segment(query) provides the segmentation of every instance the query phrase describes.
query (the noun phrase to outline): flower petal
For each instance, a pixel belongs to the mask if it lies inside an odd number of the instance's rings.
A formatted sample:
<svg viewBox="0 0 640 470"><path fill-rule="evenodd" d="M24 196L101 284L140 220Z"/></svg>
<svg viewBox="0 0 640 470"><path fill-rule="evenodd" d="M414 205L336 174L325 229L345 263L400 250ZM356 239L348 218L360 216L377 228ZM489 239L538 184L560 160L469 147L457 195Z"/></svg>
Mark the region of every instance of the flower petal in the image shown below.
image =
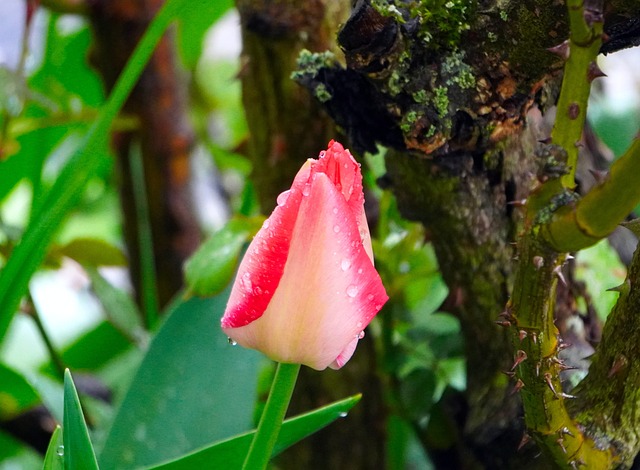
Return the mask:
<svg viewBox="0 0 640 470"><path fill-rule="evenodd" d="M308 160L298 172L290 190L283 192L278 198L278 205L253 239L240 265L221 324L223 328L237 327L248 324L263 314L272 298L280 281L288 256L292 235L305 189L310 177L312 160Z"/></svg>
<svg viewBox="0 0 640 470"><path fill-rule="evenodd" d="M264 314L249 325L228 329L232 324L223 325L225 332L243 346L260 350L273 359L283 362L298 362L320 370L332 364L369 323L388 298L372 262L363 245L357 220L343 195L324 172L312 175L308 190L306 186L299 207L299 211L291 237L291 244L280 282Z"/></svg>

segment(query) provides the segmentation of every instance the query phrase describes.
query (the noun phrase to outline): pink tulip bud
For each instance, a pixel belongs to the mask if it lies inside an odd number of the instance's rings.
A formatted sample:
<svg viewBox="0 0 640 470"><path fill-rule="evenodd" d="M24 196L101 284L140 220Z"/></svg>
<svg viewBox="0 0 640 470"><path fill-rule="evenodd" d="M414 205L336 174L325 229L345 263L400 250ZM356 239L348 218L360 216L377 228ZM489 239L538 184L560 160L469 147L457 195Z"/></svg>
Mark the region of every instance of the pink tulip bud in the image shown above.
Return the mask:
<svg viewBox="0 0 640 470"><path fill-rule="evenodd" d="M364 210L364 199L360 166L341 144L331 141L326 152L321 152L318 160L309 159L298 172L290 189L279 195L276 207L252 241L240 266L221 325L230 339L246 347L259 350L272 359L280 362L304 364L318 370L341 367L350 359L365 328L389 298L374 267L370 235Z"/></svg>

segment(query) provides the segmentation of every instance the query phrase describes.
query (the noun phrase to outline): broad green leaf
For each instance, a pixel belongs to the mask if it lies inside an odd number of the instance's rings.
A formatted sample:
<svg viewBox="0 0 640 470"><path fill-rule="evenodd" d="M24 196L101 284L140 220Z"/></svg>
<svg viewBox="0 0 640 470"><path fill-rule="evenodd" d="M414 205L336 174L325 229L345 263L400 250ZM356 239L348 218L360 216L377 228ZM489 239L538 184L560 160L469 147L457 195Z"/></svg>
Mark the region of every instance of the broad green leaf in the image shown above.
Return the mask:
<svg viewBox="0 0 640 470"><path fill-rule="evenodd" d="M99 457L100 466L104 470L147 466L174 458L208 444L251 429L258 371L264 359L258 352L231 346L220 328L220 319L228 297L228 291L223 295L207 299L193 298L177 305L170 314L152 342L118 411Z"/></svg>
<svg viewBox="0 0 640 470"><path fill-rule="evenodd" d="M93 123L79 148L70 159L56 180L52 188L43 195L42 202L36 205L39 209L32 214L31 220L22 238L0 273L0 340L3 338L25 292L30 278L44 259L52 238L68 214L80 201L87 183L98 171L102 162L99 151L106 145L111 124L129 95L161 36L179 11L186 4L186 0L169 0L160 11L151 24L135 50L118 80L108 100Z"/></svg>
<svg viewBox="0 0 640 470"><path fill-rule="evenodd" d="M83 334L61 352L62 360L66 365L74 370L91 371L96 371L105 365L117 356L123 353L131 347L131 340L123 335L124 334L107 321L103 321L94 328ZM56 369L51 361L42 367L42 371L53 376L57 375Z"/></svg>
<svg viewBox="0 0 640 470"><path fill-rule="evenodd" d="M209 296L217 294L225 288L234 274L240 253L247 239L254 229L252 225L256 224L250 219L233 219L203 243L190 259L186 263L184 269L188 293L199 296Z"/></svg>
<svg viewBox="0 0 640 470"><path fill-rule="evenodd" d="M64 413L63 428L64 462L66 470L85 470L98 469L93 447L91 443L77 392L68 368L65 372L64 383Z"/></svg>
<svg viewBox="0 0 640 470"><path fill-rule="evenodd" d="M37 404L40 400L37 393L25 378L17 372L0 363L0 421L4 421L12 418L29 408Z"/></svg>
<svg viewBox="0 0 640 470"><path fill-rule="evenodd" d="M127 261L125 255L120 249L105 241L92 238L77 238L62 246L53 248L50 255L56 257L65 256L74 260L82 265L91 266L127 266Z"/></svg>
<svg viewBox="0 0 640 470"><path fill-rule="evenodd" d="M100 301L109 320L117 329L134 343L139 343L146 340L146 335L142 323L142 315L132 298L125 292L113 286L105 279L100 274L95 268L85 268L86 271L91 281L93 290Z"/></svg>
<svg viewBox="0 0 640 470"><path fill-rule="evenodd" d="M64 470L64 452L63 435L61 427L58 424L52 435L44 459L43 470Z"/></svg>
<svg viewBox="0 0 640 470"><path fill-rule="evenodd" d="M155 470L187 470L203 468L210 468L230 470L240 469L253 438L254 432L250 432L212 445L176 460L152 467ZM361 395L355 395L299 416L289 419L284 422L277 440L272 456L275 456L299 441L323 428L339 418L347 416L348 411L360 401Z"/></svg>
<svg viewBox="0 0 640 470"><path fill-rule="evenodd" d="M214 1L200 1L185 5L180 14L181 21L178 34L178 44L180 53L186 67L190 69L194 68L201 53L206 32L219 18L233 6L232 0L218 0Z"/></svg>

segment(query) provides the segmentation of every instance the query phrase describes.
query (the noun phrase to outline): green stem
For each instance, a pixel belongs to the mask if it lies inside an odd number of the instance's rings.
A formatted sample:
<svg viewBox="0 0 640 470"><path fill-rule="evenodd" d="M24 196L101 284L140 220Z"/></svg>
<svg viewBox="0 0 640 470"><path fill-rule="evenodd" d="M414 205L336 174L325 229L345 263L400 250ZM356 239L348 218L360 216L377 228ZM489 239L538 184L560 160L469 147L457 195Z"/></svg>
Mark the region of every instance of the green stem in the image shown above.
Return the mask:
<svg viewBox="0 0 640 470"><path fill-rule="evenodd" d="M61 378L63 378L66 367L60 355L53 344L42 322L39 311L36 306L30 293L27 293L27 302L30 316L32 317L39 332L44 342L51 359L56 370L59 374Z"/></svg>
<svg viewBox="0 0 640 470"><path fill-rule="evenodd" d="M243 465L243 470L258 470L266 468L269 461L279 433L284 417L290 401L300 368L300 364L294 364L278 363L278 365L269 395L254 437Z"/></svg>

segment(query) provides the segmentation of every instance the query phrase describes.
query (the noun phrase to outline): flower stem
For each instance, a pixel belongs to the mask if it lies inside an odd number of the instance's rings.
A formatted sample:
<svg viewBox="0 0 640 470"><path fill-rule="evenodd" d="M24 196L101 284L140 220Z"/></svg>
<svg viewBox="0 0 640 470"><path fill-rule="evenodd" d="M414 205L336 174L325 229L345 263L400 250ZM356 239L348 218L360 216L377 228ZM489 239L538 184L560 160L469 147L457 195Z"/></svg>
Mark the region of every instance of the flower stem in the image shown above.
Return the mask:
<svg viewBox="0 0 640 470"><path fill-rule="evenodd" d="M246 470L256 470L265 469L269 461L279 433L285 414L289 404L300 368L300 364L294 364L278 363L275 375L268 398L255 434L242 468Z"/></svg>

